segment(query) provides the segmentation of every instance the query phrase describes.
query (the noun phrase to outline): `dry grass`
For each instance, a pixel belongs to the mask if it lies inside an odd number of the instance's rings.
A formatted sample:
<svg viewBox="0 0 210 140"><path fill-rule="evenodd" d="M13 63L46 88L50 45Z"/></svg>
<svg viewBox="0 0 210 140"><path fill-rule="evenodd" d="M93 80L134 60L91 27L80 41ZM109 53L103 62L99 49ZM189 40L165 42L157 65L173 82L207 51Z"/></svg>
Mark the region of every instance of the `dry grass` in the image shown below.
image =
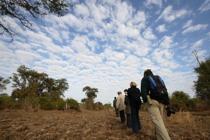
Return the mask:
<svg viewBox="0 0 210 140"><path fill-rule="evenodd" d="M120 124L119 118L116 118L114 113L112 110L92 111L82 110L82 112L70 111L66 112L62 111L46 111L30 112L26 112L22 110L13 110L11 111L0 111L0 139L7 140L5 139L18 140L23 140L21 139L32 140L36 139L39 140L50 140L59 139L63 140L67 139L78 140L119 140L123 139L128 140L132 139L136 140L141 139L147 140L154 139L154 128L150 120L148 113L144 112L140 113L141 118L141 122L143 127L141 131L138 135L133 135L130 129L126 129L125 125ZM200 140L209 139L210 135L210 114L206 113L204 116L199 113L179 112L169 118L166 118L166 125L169 130L170 135L172 140L196 140Z"/></svg>

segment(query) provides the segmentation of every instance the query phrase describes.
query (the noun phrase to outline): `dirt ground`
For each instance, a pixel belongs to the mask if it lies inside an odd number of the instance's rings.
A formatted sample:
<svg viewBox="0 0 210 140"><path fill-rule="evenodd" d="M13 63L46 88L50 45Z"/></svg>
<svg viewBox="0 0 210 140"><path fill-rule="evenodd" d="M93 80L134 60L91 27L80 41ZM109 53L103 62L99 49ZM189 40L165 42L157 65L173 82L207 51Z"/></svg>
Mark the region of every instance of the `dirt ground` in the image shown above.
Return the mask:
<svg viewBox="0 0 210 140"><path fill-rule="evenodd" d="M132 134L131 130L125 127L125 125L121 124L119 118L117 118L112 110L92 111L82 110L81 112L71 111L43 111L39 110L38 112L19 110L5 110L0 112L0 139L3 140L57 140L123 140L146 140L155 139L154 135L155 133L154 128L150 120L149 115L145 112L140 113L141 118L141 122L143 127L139 134L137 135ZM210 140L210 113L193 113L183 112L181 113L177 113L171 117L166 119L166 124L170 135L172 140Z"/></svg>

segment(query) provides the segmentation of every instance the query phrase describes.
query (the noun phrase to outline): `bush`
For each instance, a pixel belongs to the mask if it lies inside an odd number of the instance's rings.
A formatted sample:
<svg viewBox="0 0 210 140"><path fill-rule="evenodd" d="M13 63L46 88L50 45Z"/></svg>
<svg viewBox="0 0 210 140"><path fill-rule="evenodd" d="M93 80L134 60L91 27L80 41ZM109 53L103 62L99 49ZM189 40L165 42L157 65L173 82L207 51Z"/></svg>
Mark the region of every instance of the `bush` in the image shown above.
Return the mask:
<svg viewBox="0 0 210 140"><path fill-rule="evenodd" d="M112 107L110 103L106 103L105 105L104 103L104 108L107 109L111 109Z"/></svg>
<svg viewBox="0 0 210 140"><path fill-rule="evenodd" d="M0 94L0 109L11 108L13 107L13 102L11 97L6 94L2 94L1 96Z"/></svg>
<svg viewBox="0 0 210 140"><path fill-rule="evenodd" d="M47 110L51 110L56 108L55 102L54 104L51 99L52 98L46 97L40 97L39 100L40 109Z"/></svg>
<svg viewBox="0 0 210 140"><path fill-rule="evenodd" d="M75 99L69 98L71 99L67 99L66 102L68 107L67 108L71 109L80 110L79 104Z"/></svg>
<svg viewBox="0 0 210 140"><path fill-rule="evenodd" d="M104 107L102 103L100 102L96 102L94 105L95 110L100 110L104 109Z"/></svg>
<svg viewBox="0 0 210 140"><path fill-rule="evenodd" d="M56 106L58 110L64 110L65 108L65 106L66 102L62 99L58 99L57 103L56 101Z"/></svg>

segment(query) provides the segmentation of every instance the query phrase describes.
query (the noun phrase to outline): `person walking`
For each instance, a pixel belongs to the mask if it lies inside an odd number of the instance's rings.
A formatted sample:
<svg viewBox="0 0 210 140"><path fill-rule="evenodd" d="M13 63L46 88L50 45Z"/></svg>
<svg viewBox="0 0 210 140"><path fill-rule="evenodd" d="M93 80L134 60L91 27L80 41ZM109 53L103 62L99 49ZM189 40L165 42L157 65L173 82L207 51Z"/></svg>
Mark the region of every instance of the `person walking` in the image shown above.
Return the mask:
<svg viewBox="0 0 210 140"><path fill-rule="evenodd" d="M117 99L118 98L114 97L113 104L114 110L116 114L116 117L120 116L119 115L116 105Z"/></svg>
<svg viewBox="0 0 210 140"><path fill-rule="evenodd" d="M141 125L139 117L139 111L141 103L140 95L141 95L139 88L137 88L137 86L135 82L131 82L130 85L130 87L127 92L130 105L131 111L131 123L132 131L135 133L139 133L140 128L141 130Z"/></svg>
<svg viewBox="0 0 210 140"><path fill-rule="evenodd" d="M141 92L143 99L144 102L146 103L147 109L151 117L151 119L155 127L155 132L157 140L170 140L170 137L166 128L164 124L163 117L164 106L169 104L169 100L167 90L163 81L159 76L155 75L154 76L152 72L150 69L146 69L144 73L144 76L141 81Z"/></svg>
<svg viewBox="0 0 210 140"><path fill-rule="evenodd" d="M126 120L128 121L126 121L128 129L129 128L131 128L131 111L129 99L127 93L128 90L126 89L124 90L125 98L125 104L126 108L125 106Z"/></svg>
<svg viewBox="0 0 210 140"><path fill-rule="evenodd" d="M125 110L124 100L125 96L122 94L123 93L119 91L118 94L116 105L116 106L118 110L120 115L121 123L124 123L125 121L125 114L124 110Z"/></svg>

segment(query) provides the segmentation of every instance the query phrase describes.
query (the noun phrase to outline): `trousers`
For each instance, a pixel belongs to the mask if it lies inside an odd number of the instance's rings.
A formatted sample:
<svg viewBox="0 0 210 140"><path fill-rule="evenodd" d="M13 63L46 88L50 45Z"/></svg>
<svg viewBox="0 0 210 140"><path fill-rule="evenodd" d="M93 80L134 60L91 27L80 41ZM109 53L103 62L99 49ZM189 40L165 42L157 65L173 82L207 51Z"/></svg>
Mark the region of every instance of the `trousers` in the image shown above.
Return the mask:
<svg viewBox="0 0 210 140"><path fill-rule="evenodd" d="M164 123L163 119L164 115L164 106L163 104L158 102L158 101L151 99L150 103L147 103L147 109L149 113L153 123L155 127L155 132L157 140L171 140L167 130Z"/></svg>

